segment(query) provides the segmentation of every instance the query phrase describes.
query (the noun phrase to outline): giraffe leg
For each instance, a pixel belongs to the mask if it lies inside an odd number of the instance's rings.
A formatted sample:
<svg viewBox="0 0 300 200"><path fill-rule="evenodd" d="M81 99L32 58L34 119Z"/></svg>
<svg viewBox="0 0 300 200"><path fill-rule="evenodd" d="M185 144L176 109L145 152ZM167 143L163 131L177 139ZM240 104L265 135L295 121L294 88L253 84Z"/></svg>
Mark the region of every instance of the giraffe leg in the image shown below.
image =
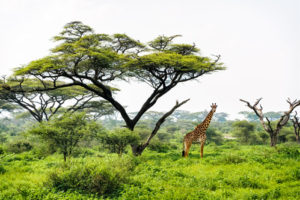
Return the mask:
<svg viewBox="0 0 300 200"><path fill-rule="evenodd" d="M201 142L201 148L200 155L202 159L203 157L203 152L205 141Z"/></svg>
<svg viewBox="0 0 300 200"><path fill-rule="evenodd" d="M184 151L184 157L188 157L189 151L192 143L191 143L187 141L185 141L184 146L185 146Z"/></svg>

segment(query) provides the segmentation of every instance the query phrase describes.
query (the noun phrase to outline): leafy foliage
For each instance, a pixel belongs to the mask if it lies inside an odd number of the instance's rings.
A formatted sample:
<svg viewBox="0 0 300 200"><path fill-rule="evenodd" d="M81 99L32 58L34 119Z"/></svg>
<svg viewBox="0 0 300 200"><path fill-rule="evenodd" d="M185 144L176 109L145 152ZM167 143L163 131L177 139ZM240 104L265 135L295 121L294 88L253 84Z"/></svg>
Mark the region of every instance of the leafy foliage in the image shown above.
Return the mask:
<svg viewBox="0 0 300 200"><path fill-rule="evenodd" d="M56 170L50 173L49 178L48 187L52 188L52 187L60 191L78 191L81 193L90 193L100 195L117 195L123 184L130 182L129 178L132 165L133 164L129 161L120 160L122 161L112 161L105 163L90 162L84 163L73 163L70 165L65 166L61 169Z"/></svg>
<svg viewBox="0 0 300 200"><path fill-rule="evenodd" d="M248 144L253 144L258 143L259 138L254 131L255 130L255 126L254 124L244 120L245 121L237 121L233 123L234 130L233 131L234 136L238 138L241 143Z"/></svg>
<svg viewBox="0 0 300 200"><path fill-rule="evenodd" d="M29 141L23 140L17 140L19 141L14 141L14 142L8 145L7 151L11 152L12 153L21 153L26 151L30 151L33 147L31 143Z"/></svg>
<svg viewBox="0 0 300 200"><path fill-rule="evenodd" d="M102 136L102 141L110 151L110 152L115 153L119 153L117 154L121 155L125 152L125 148L130 144L134 144L138 143L139 139L140 139L139 135L135 132L125 128L121 128L123 129L116 129Z"/></svg>
<svg viewBox="0 0 300 200"><path fill-rule="evenodd" d="M48 122L43 122L39 124L35 127L29 131L30 133L41 136L43 139L48 140L55 145L56 148L62 152L64 156L64 160L66 161L66 158L72 154L73 150L78 144L81 139L85 136L90 135L96 135L99 127L97 124L92 122L88 123L85 113L77 113L73 114L67 113L62 116L56 117L52 120Z"/></svg>
<svg viewBox="0 0 300 200"><path fill-rule="evenodd" d="M207 138L207 142L209 143L213 142L218 145L221 145L224 141L223 135L216 130L217 129L212 128L208 128L206 132Z"/></svg>

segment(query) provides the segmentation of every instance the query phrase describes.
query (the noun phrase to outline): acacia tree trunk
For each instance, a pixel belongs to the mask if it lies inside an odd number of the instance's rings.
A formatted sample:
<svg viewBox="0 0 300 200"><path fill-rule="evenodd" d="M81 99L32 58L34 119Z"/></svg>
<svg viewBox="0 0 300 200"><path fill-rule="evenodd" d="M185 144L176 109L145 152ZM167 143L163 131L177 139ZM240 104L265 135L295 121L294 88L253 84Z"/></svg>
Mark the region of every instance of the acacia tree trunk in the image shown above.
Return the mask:
<svg viewBox="0 0 300 200"><path fill-rule="evenodd" d="M186 103L186 102L190 100L188 99L180 103L176 102L175 106L169 111L162 116L156 123L155 127L148 138L145 143L137 145L131 145L131 147L133 155L138 156L142 154L142 153L145 149L150 143L151 139L156 135L160 127L168 116L170 116L177 108Z"/></svg>

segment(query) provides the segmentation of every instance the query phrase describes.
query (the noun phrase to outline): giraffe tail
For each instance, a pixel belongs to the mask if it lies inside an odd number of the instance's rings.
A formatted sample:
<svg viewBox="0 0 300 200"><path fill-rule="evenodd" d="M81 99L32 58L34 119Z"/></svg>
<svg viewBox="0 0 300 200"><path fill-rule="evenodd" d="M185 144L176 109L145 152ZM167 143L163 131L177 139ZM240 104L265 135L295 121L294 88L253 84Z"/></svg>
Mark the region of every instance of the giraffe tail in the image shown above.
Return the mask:
<svg viewBox="0 0 300 200"><path fill-rule="evenodd" d="M185 150L184 152L185 147L184 140L183 142L183 146L182 157L186 156L185 155Z"/></svg>

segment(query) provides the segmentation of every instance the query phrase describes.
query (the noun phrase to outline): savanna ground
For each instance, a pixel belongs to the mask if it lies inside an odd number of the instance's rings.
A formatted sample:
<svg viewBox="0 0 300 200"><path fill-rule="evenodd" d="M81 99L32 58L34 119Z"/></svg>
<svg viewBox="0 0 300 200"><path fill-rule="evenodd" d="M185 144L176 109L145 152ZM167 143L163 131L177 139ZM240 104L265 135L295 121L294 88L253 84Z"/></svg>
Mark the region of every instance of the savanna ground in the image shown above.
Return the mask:
<svg viewBox="0 0 300 200"><path fill-rule="evenodd" d="M181 144L163 153L147 150L139 157L134 157L129 154L125 154L121 157L116 154L103 153L95 150L87 149L76 155L64 163L60 153L42 157L32 151L15 154L0 154L0 199L79 199L290 199L300 199L300 155L299 146L294 143L279 144L275 149L265 145L242 146L234 141L229 141L220 146L212 144L204 146L204 159L200 159L198 143L192 146L190 158L181 158Z"/></svg>

